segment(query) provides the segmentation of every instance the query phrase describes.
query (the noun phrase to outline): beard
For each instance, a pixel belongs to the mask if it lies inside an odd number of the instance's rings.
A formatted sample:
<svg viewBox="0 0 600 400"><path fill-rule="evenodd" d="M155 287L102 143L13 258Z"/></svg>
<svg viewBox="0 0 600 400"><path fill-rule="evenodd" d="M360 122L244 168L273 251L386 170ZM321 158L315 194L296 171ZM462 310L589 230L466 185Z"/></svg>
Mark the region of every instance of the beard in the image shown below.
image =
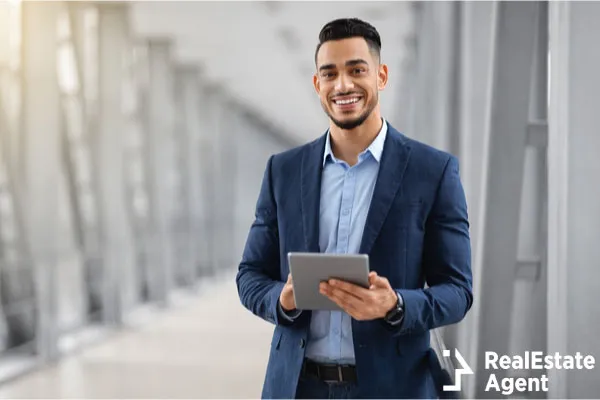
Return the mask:
<svg viewBox="0 0 600 400"><path fill-rule="evenodd" d="M371 114L376 107L378 103L378 92L375 97L370 100L366 107L365 111L357 117L353 119L342 121L335 118L329 111L326 105L322 101L321 104L323 109L330 119L335 125L341 129L346 130L351 130L363 124L366 120Z"/></svg>

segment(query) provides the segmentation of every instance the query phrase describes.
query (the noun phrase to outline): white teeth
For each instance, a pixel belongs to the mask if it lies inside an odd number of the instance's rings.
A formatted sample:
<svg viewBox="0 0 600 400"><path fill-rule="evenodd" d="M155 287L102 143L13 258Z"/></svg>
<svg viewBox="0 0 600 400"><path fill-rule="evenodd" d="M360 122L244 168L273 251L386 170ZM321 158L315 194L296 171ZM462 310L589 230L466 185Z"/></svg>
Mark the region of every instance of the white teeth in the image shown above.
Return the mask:
<svg viewBox="0 0 600 400"><path fill-rule="evenodd" d="M355 103L359 101L359 98L351 98L353 99L343 100L338 100L334 102L339 105L343 105Z"/></svg>

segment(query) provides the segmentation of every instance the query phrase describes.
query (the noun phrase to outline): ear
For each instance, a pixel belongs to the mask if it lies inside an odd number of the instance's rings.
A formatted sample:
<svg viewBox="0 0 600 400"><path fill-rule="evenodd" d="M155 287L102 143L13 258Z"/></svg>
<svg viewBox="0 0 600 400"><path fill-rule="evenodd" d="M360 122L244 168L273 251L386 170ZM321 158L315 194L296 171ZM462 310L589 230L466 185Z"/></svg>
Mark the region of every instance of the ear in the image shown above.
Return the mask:
<svg viewBox="0 0 600 400"><path fill-rule="evenodd" d="M320 93L320 82L318 77L317 74L314 74L313 77L313 84L317 94L319 95Z"/></svg>
<svg viewBox="0 0 600 400"><path fill-rule="evenodd" d="M379 67L377 81L378 86L378 90L384 90L387 84L388 78L388 66L385 64L380 64Z"/></svg>

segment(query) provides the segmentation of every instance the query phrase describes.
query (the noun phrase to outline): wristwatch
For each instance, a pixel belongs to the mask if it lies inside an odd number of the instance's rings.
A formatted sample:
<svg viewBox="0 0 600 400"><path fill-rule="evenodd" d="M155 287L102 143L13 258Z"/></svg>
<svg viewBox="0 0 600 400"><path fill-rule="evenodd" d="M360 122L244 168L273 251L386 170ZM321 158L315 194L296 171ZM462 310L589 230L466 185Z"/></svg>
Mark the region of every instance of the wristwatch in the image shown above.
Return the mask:
<svg viewBox="0 0 600 400"><path fill-rule="evenodd" d="M390 324L395 325L396 325L401 322L403 318L404 312L403 302L400 299L399 295L397 295L398 297L397 301L394 307L389 311L388 312L384 318L385 321Z"/></svg>

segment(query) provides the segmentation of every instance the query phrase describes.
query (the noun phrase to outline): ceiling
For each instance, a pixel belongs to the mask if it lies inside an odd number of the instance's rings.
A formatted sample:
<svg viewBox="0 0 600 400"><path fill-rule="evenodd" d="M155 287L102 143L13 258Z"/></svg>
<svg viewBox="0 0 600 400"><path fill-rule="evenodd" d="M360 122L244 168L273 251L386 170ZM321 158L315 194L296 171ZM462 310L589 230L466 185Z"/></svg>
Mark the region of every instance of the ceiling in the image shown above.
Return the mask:
<svg viewBox="0 0 600 400"><path fill-rule="evenodd" d="M382 57L391 72L388 87L381 93L382 113L392 124L404 78L403 67L408 53L404 48L413 30L413 13L410 2L280 2L276 1L210 2L130 2L132 30L138 35L173 39L176 61L200 64L205 78L222 86L225 90L293 140L302 142L315 138L327 128L327 120L312 85L314 51L321 27L330 20L342 17L358 17L372 23L378 30L382 38Z"/></svg>

